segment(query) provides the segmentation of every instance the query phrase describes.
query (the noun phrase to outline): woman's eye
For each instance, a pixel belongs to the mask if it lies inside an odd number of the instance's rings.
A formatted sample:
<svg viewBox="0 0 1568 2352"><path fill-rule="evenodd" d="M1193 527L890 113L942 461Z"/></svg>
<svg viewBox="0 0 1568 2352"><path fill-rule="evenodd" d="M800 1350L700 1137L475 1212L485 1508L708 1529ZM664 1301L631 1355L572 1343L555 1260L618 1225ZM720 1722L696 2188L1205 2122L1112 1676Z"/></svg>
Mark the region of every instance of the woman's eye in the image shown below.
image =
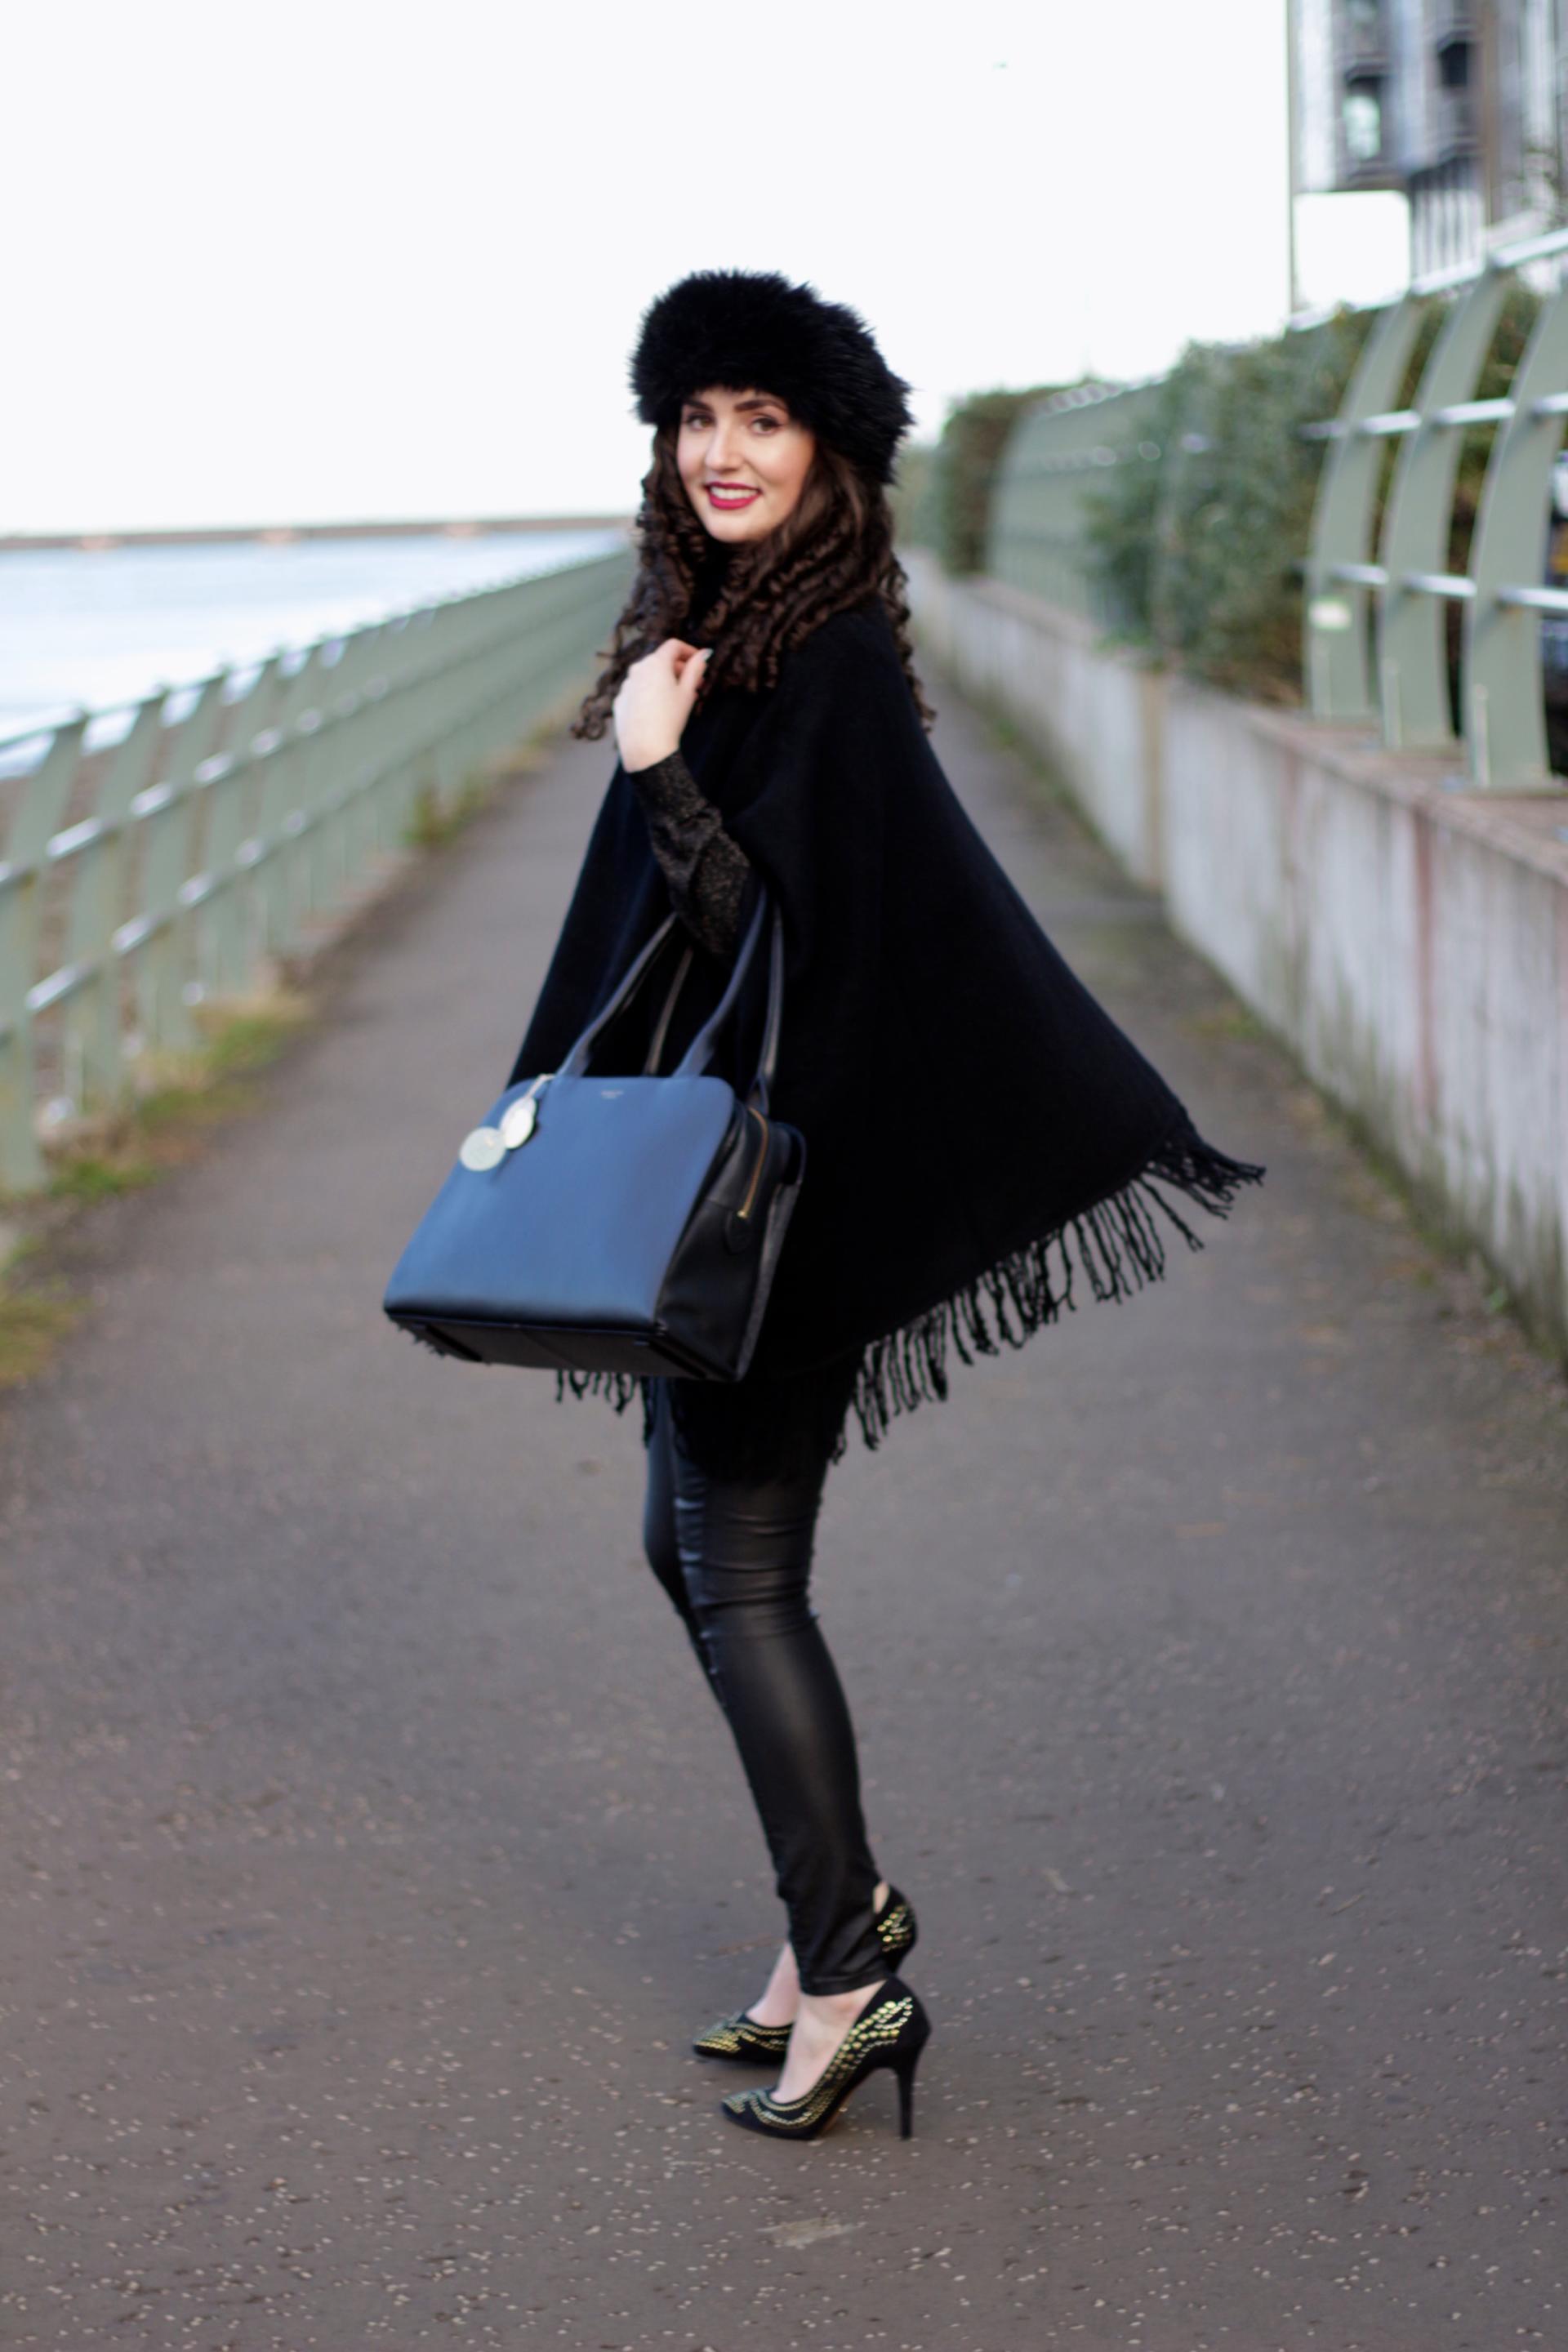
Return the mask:
<svg viewBox="0 0 1568 2352"><path fill-rule="evenodd" d="M752 420L754 425L762 426L771 433L781 429L783 420L775 415L761 415ZM700 429L711 421L700 411L688 414L682 420L685 429Z"/></svg>

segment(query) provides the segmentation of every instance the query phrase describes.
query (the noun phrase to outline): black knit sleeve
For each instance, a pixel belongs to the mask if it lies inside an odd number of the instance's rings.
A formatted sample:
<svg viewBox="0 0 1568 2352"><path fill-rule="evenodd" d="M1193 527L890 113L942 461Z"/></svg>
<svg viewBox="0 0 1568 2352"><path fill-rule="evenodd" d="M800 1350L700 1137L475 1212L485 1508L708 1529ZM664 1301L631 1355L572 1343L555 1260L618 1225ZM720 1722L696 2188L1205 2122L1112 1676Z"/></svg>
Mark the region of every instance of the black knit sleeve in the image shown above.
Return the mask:
<svg viewBox="0 0 1568 2352"><path fill-rule="evenodd" d="M752 866L742 849L724 830L718 811L705 799L678 748L662 761L627 773L647 820L652 849L665 875L674 907L685 926L701 946L720 958L731 958L738 944L742 898Z"/></svg>

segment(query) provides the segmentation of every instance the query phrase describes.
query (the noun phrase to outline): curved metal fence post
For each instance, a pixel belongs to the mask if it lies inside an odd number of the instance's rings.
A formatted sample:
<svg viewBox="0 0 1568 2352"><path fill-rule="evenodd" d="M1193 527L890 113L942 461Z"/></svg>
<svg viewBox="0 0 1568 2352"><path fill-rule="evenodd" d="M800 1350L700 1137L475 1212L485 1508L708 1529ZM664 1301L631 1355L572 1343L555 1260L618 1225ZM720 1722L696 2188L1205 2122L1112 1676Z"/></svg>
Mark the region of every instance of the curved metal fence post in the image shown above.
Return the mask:
<svg viewBox="0 0 1568 2352"><path fill-rule="evenodd" d="M93 816L80 829L98 828L76 852L66 952L66 971L82 973L81 984L65 1000L63 1056L67 1093L79 1097L79 1106L117 1104L122 1089L124 1071L121 1007L121 963L112 946L113 934L132 911L128 896L134 867L132 829L134 801L153 780L161 743L166 688L160 688L140 705L131 729L108 760ZM79 1095L70 1077L79 1068Z"/></svg>
<svg viewBox="0 0 1568 2352"><path fill-rule="evenodd" d="M137 985L140 1027L148 1045L178 1052L191 1045L195 1033L185 990L188 970L186 927L181 892L195 867L193 836L193 790L198 771L216 752L226 725L227 671L221 671L205 680L194 707L177 727L167 730L161 752L161 773L139 800L143 829L138 948Z"/></svg>
<svg viewBox="0 0 1568 2352"><path fill-rule="evenodd" d="M1455 487L1464 425L1444 412L1470 401L1492 341L1508 289L1505 272L1489 269L1458 296L1436 341L1414 403L1421 423L1403 442L1391 486L1378 559L1389 576L1378 607L1377 646L1384 743L1391 748L1443 747L1455 741L1448 681L1447 602L1412 585L1410 576L1447 573Z"/></svg>
<svg viewBox="0 0 1568 2352"><path fill-rule="evenodd" d="M281 655L274 653L263 666L247 692L231 705L226 751L208 763L202 785L206 803L203 860L207 885L197 926L197 967L205 992L215 998L241 992L249 979L255 959L247 885L249 865L245 856L250 803L256 792L255 740L275 709L280 679Z"/></svg>
<svg viewBox="0 0 1568 2352"><path fill-rule="evenodd" d="M366 700L371 632L362 628L348 637L338 670L337 722L343 731L342 783L329 823L331 870L340 876L342 887L348 888L373 865L369 821L370 787L374 782L374 706Z"/></svg>
<svg viewBox="0 0 1568 2352"><path fill-rule="evenodd" d="M364 688L374 779L369 793L369 835L372 850L377 854L394 854L398 846L403 821L399 787L402 772L395 715L388 715L392 698L385 667L384 631L377 631L368 659L369 673Z"/></svg>
<svg viewBox="0 0 1568 2352"><path fill-rule="evenodd" d="M56 731L45 755L22 783L14 806L0 868L0 1185L19 1190L38 1184L45 1172L35 1126L34 992L39 930L39 899L49 840L55 833L76 773L89 714L85 712Z"/></svg>
<svg viewBox="0 0 1568 2352"><path fill-rule="evenodd" d="M262 768L257 820L258 871L261 946L265 954L285 955L296 943L300 916L299 838L304 828L318 675L316 646L289 676L272 726L255 746Z"/></svg>
<svg viewBox="0 0 1568 2352"><path fill-rule="evenodd" d="M1473 778L1479 788L1513 792L1563 788L1550 772L1541 645L1541 599L1553 466L1562 445L1568 382L1568 283L1546 299L1514 378L1512 414L1496 437L1484 483L1470 564L1476 592L1466 615L1465 719Z"/></svg>
<svg viewBox="0 0 1568 2352"><path fill-rule="evenodd" d="M1358 430L1363 421L1388 412L1401 387L1420 321L1422 300L1408 291L1386 309L1369 332L1333 426L1325 430L1331 443L1319 486L1306 572L1305 640L1307 698L1313 715L1339 720L1374 716L1367 649L1367 592L1364 583L1344 579L1341 567L1366 564L1383 442Z"/></svg>

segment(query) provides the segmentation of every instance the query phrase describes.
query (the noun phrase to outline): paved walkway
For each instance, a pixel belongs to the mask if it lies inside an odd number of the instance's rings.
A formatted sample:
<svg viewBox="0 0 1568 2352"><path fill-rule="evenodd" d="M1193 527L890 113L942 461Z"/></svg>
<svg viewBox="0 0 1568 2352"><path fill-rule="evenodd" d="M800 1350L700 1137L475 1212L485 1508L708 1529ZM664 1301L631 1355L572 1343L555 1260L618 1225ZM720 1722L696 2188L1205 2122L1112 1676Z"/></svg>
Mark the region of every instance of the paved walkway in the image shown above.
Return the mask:
<svg viewBox="0 0 1568 2352"><path fill-rule="evenodd" d="M945 692L937 745L958 787L1050 931L1223 1147L1268 1163L1270 1178L1154 1291L1080 1310L834 1470L818 1544L817 1601L855 1705L878 1861L916 1900L923 1934L909 1968L934 2018L907 2145L879 2076L824 2141L794 2150L737 2134L715 2111L737 2073L689 2056L688 2032L759 1990L784 1924L730 1738L639 1549L640 1432L595 1398L557 1404L552 1379L441 1362L384 1326L378 1300L392 1258L521 1035L609 765L606 747L571 744L430 863L341 957L330 1010L205 1160L94 1219L85 1257L99 1305L45 1379L0 1410L8 2164L0 2337L8 2345L349 2352L447 2342L690 2352L1019 2352L1081 2344L1166 2352L1416 2352L1568 2341L1563 2272L1568 1569L1564 1391L1465 1277L1436 1260L1296 1076L1061 807Z"/></svg>

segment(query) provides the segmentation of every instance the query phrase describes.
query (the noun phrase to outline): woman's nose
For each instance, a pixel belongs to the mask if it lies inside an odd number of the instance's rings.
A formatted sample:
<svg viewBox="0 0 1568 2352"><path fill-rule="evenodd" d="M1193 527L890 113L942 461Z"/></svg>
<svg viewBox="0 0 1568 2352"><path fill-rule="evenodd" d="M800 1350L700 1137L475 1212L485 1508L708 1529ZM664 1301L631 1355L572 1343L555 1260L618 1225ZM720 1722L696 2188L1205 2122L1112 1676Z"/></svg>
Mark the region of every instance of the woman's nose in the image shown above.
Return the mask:
<svg viewBox="0 0 1568 2352"><path fill-rule="evenodd" d="M726 470L733 467L739 460L739 433L733 425L721 422L716 427L709 450L709 462L715 471Z"/></svg>

